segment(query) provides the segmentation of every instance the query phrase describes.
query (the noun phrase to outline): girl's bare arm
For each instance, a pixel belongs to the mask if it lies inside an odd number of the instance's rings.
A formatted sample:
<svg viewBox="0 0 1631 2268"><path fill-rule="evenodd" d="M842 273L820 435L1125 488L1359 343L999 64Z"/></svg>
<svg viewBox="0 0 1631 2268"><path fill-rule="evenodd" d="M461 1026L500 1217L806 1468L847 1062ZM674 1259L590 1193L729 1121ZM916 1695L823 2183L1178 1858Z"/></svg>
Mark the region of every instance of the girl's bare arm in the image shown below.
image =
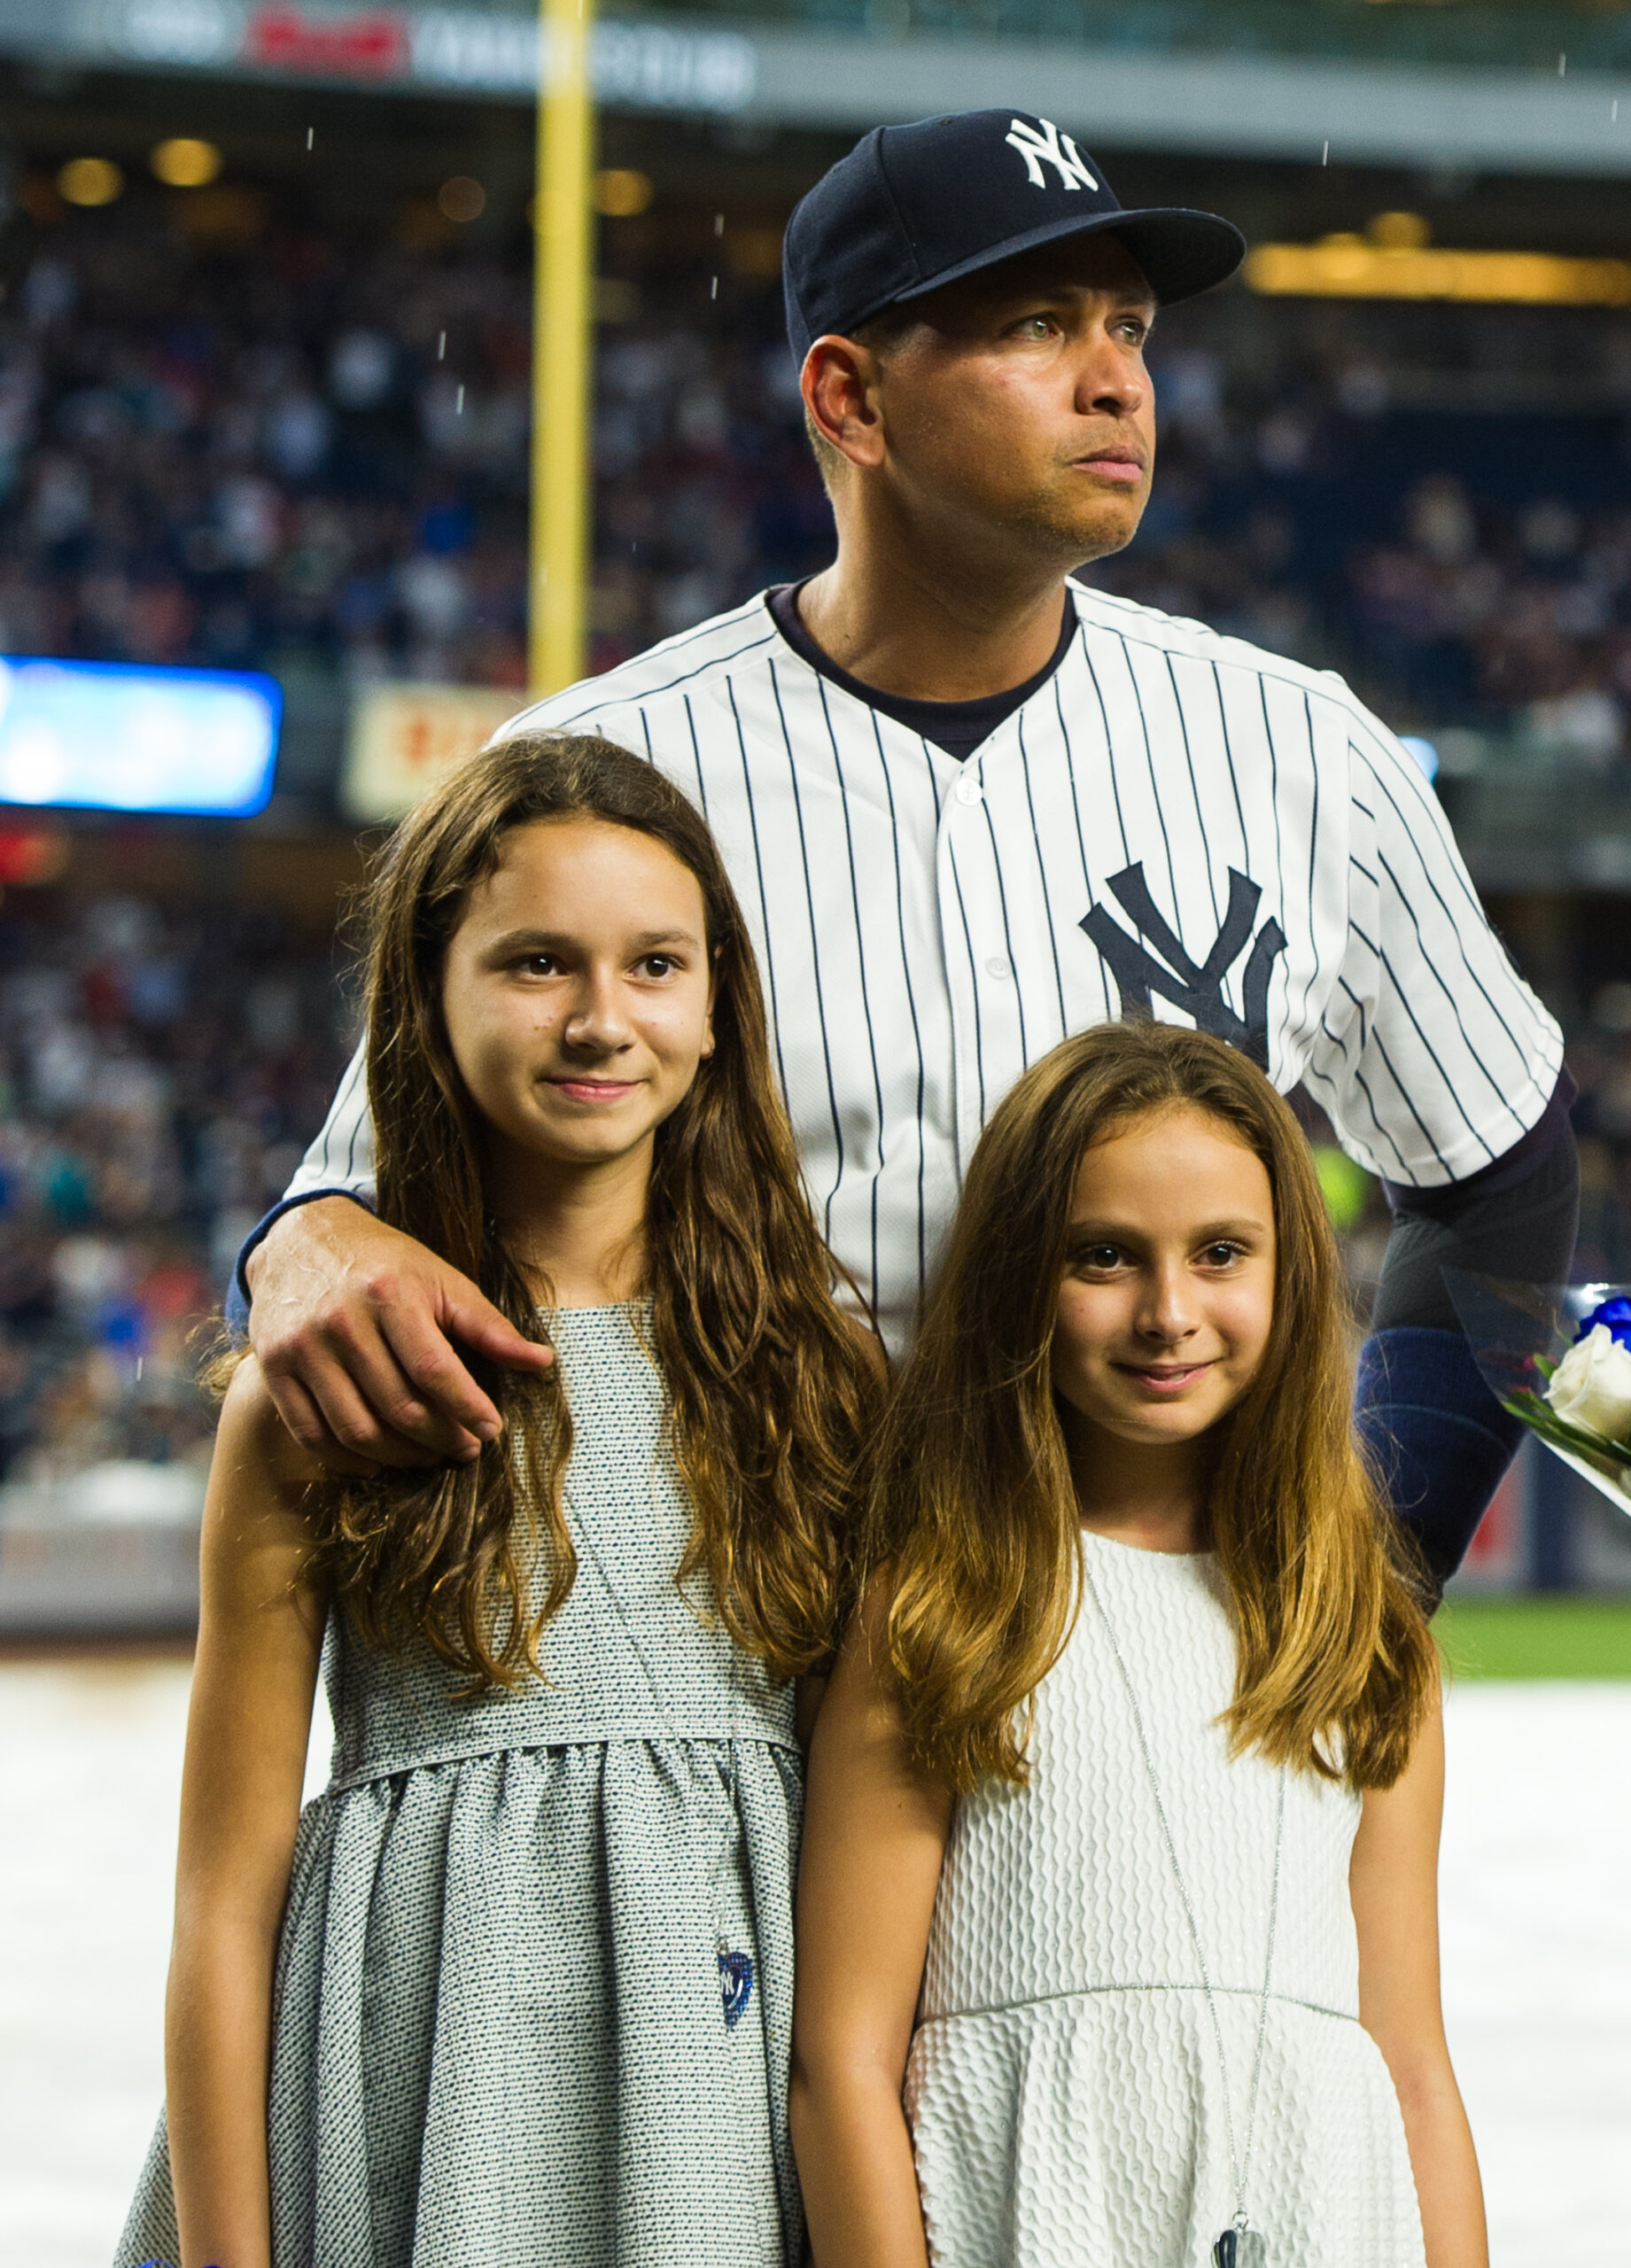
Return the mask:
<svg viewBox="0 0 1631 2268"><path fill-rule="evenodd" d="M1361 2020L1382 2050L1401 2103L1422 2218L1428 2268L1487 2268L1487 2243L1480 2182L1472 2139L1450 2062L1441 2009L1438 1919L1438 1858L1444 1779L1442 1713L1436 1702L1405 1773L1394 1789L1367 1791L1350 1867L1350 1893L1358 1931Z"/></svg>
<svg viewBox="0 0 1631 2268"><path fill-rule="evenodd" d="M323 1604L301 1578L310 1539L299 1509L308 1467L284 1432L252 1357L238 1371L225 1402L213 1461L204 1520L200 1627L191 1692L183 1776L175 1932L167 2002L166 2076L170 2154L183 2268L269 2268L271 2250L266 2121L274 1959L292 1857L322 1635Z"/></svg>
<svg viewBox="0 0 1631 2268"><path fill-rule="evenodd" d="M927 2250L902 2090L938 1878L951 1814L951 1798L913 1767L888 1684L879 1674L887 1602L875 1592L857 1617L829 1682L811 1747L808 1803L799 1873L791 2123L816 2268L927 2268Z"/></svg>

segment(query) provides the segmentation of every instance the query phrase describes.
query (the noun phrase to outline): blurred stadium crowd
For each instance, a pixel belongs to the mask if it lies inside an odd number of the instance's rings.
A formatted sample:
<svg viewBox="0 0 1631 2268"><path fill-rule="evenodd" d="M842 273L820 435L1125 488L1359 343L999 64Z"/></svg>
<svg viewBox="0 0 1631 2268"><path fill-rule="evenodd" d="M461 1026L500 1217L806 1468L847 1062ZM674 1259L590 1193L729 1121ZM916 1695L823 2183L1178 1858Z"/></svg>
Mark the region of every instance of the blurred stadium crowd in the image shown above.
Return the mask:
<svg viewBox="0 0 1631 2268"><path fill-rule="evenodd" d="M521 682L528 346L524 284L485 261L445 268L384 252L360 268L318 234L281 234L272 246L196 249L100 214L35 260L7 329L0 369L0 645L11 652L80 653L102 658Z"/></svg>
<svg viewBox="0 0 1631 2268"><path fill-rule="evenodd" d="M96 896L75 905L8 892L0 917L0 1487L48 1499L86 1484L114 1489L125 1516L174 1509L161 1479L131 1498L130 1464L176 1467L183 1506L197 1499L197 1470L213 1427L196 1385L199 1325L217 1303L239 1240L283 1187L328 1101L351 1037L330 960L293 946L270 915L221 906L179 914L141 895Z"/></svg>
<svg viewBox="0 0 1631 2268"><path fill-rule="evenodd" d="M260 667L359 684L392 676L523 687L529 333L527 246L350 239L291 221L166 237L116 206L56 227L0 323L0 651ZM1631 346L1623 325L1564 311L1271 304L1236 290L1181 311L1155 342L1163 451L1154 501L1135 547L1092 571L1107 586L1346 673L1394 725L1435 736L1453 771L1495 740L1599 774L1623 762L1631 678L1631 514L1602 502L1604 462L1624 462L1631 417ZM0 920L0 1480L28 1489L117 1461L185 1461L208 1431L187 1379L186 1328L216 1300L241 1233L279 1190L323 1110L345 1052L347 1015L330 967L251 908L182 914L153 899L7 892ZM594 663L602 668L770 583L810 573L827 556L831 523L804 439L775 288L760 272L730 276L717 315L689 266L605 285L596 381ZM1612 985L1575 1009L1588 1181L1584 1258L1631 1273L1619 1224L1631 1199L1631 987ZM1374 1274L1386 1218L1359 1193L1349 1208L1356 1281Z"/></svg>
<svg viewBox="0 0 1631 2268"><path fill-rule="evenodd" d="M1470 769L1469 732L1525 742L1560 760L1604 769L1622 753L1631 674L1631 512L1604 502L1604 468L1631 462L1631 338L1622 325L1561 310L1266 303L1234 292L1202 301L1164 326L1154 344L1162 443L1155 495L1135 546L1093 574L1123 593L1344 673L1397 728L1448 729Z"/></svg>
<svg viewBox="0 0 1631 2268"><path fill-rule="evenodd" d="M447 252L279 223L244 241L167 237L115 207L54 231L0 330L0 650L522 685L529 334L526 248ZM1155 341L1163 446L1155 499L1133 549L1096 572L1120 591L1345 672L1398 725L1521 734L1590 768L1621 753L1631 678L1631 515L1601 503L1604 459L1625 461L1623 421L1631 416L1631 341L1622 325L1560 309L1408 308L1262 301L1237 289L1169 318ZM597 374L594 660L602 667L772 582L810 572L827 556L830 523L806 447L773 284L731 280L730 305L713 315L689 270L605 287L621 322L602 326Z"/></svg>

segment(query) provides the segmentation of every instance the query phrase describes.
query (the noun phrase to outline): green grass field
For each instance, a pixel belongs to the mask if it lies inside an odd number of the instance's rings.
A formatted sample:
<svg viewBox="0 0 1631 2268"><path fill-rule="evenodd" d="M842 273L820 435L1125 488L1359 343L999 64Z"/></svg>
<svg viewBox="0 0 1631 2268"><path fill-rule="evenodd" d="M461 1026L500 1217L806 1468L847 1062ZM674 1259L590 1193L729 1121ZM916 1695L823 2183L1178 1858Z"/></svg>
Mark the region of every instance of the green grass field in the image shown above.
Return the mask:
<svg viewBox="0 0 1631 2268"><path fill-rule="evenodd" d="M1565 1597L1464 1598L1448 1601L1435 1618L1433 1626L1454 1679L1631 1679L1631 1597Z"/></svg>

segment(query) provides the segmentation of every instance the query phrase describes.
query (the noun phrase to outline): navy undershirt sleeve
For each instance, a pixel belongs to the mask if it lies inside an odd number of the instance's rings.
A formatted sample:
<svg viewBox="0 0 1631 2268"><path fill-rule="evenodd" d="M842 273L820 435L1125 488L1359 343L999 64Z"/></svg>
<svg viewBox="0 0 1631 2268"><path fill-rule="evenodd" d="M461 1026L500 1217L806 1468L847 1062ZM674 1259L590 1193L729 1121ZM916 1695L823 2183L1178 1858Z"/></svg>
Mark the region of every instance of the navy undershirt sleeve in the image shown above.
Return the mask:
<svg viewBox="0 0 1631 2268"><path fill-rule="evenodd" d="M1578 1224L1578 1161L1569 1114L1576 1090L1565 1070L1542 1116L1510 1152L1465 1180L1424 1191L1386 1184L1394 1217L1368 1340L1362 1352L1355 1402L1356 1423L1406 1528L1415 1535L1435 1590L1455 1572L1518 1446L1524 1428L1503 1409L1479 1373L1443 1283L1447 1266L1536 1285L1567 1280Z"/></svg>

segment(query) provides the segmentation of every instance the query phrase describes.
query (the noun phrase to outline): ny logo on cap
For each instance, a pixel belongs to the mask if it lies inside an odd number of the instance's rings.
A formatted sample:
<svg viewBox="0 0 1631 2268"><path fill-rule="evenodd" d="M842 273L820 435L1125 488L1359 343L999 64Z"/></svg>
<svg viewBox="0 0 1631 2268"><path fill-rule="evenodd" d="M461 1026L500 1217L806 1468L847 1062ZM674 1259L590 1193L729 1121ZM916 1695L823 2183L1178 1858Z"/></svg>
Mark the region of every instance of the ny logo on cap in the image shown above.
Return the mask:
<svg viewBox="0 0 1631 2268"><path fill-rule="evenodd" d="M1073 139L1045 119L1039 120L1041 133L1027 120L1015 117L1004 141L1022 155L1031 185L1045 189L1043 164L1050 164L1057 169L1063 190L1072 191L1083 187L1097 192L1099 185L1083 161Z"/></svg>

